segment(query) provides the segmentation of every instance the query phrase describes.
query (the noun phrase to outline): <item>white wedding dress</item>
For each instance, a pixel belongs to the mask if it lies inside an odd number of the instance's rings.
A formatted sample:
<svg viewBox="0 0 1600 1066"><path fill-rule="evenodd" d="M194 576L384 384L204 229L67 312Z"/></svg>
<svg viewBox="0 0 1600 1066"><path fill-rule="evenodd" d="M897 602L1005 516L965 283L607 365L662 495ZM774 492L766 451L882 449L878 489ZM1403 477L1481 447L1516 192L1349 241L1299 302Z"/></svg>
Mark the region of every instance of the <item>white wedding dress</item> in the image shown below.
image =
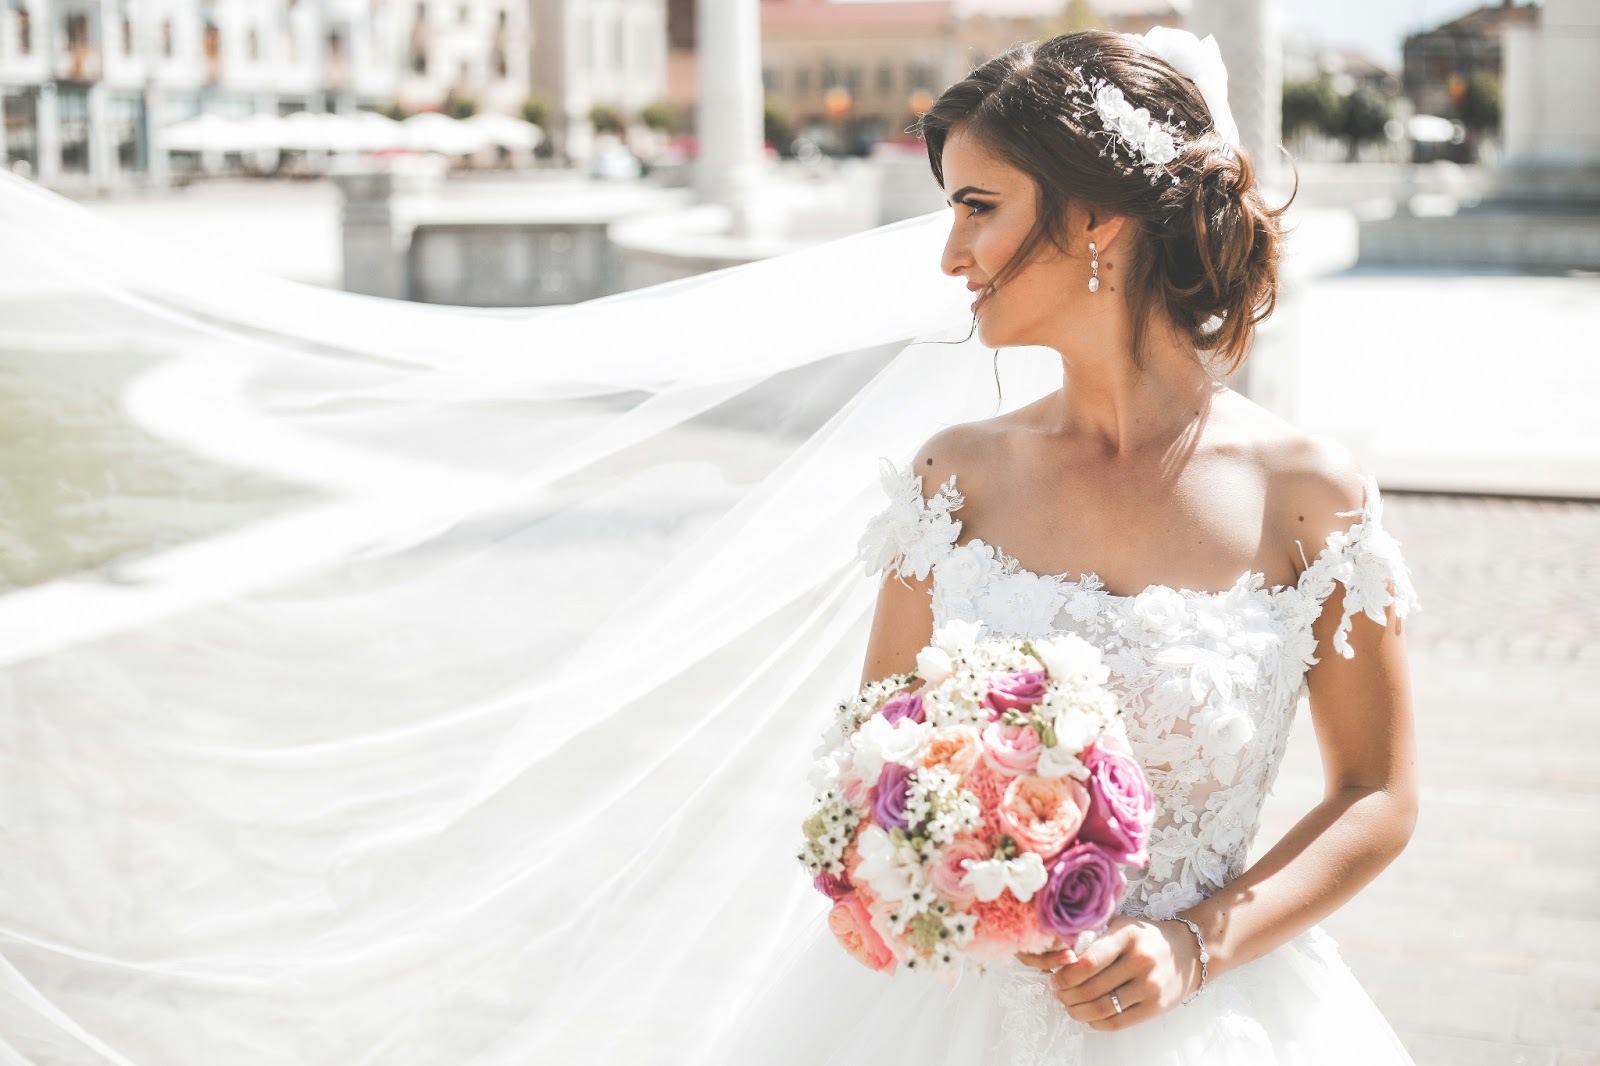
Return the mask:
<svg viewBox="0 0 1600 1066"><path fill-rule="evenodd" d="M1230 589L1204 592L1153 585L1134 595L1108 594L1093 573L1076 577L1031 573L999 547L976 538L960 543L962 497L955 476L924 494L921 477L884 459L882 481L891 502L867 525L859 552L869 571L931 577L934 625L956 618L986 623L988 635L1036 637L1054 632L1073 632L1101 648L1136 752L1159 800L1149 868L1133 880L1119 913L1162 920L1199 902L1242 872L1306 685L1307 668L1330 649L1317 649L1312 629L1336 583L1346 588L1332 653L1352 655L1346 636L1358 613L1382 622L1388 609L1403 616L1418 603L1396 540L1381 526L1382 502L1374 479L1365 480L1366 501L1346 530L1332 534L1292 586L1267 586L1261 573L1244 573ZM1214 976L1196 998L1129 1029L1102 1034L1073 1021L1049 992L1045 974L1021 964L962 975L954 984L907 970L886 978L848 959L820 921L807 955L764 988L736 1046L752 1057L727 1061L988 1066L1256 1066L1317 1063L1370 1066L1411 1061L1401 1042L1342 960L1330 936L1316 925L1258 960Z"/></svg>

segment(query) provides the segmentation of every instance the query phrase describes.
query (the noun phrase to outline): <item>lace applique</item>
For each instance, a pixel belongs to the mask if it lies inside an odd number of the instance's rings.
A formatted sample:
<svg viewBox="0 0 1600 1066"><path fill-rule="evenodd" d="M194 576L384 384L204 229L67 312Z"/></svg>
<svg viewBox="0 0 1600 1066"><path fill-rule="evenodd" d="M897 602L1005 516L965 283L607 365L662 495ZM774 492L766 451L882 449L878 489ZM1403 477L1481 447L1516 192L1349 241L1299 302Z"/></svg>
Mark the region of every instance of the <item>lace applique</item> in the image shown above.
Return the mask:
<svg viewBox="0 0 1600 1066"><path fill-rule="evenodd" d="M884 571L893 574L911 574L919 580L926 579L934 563L947 552L959 534L962 523L949 515L963 505L965 498L954 488L954 474L929 499L923 496L921 476L899 468L887 457L880 460L880 483L892 502L870 520L858 543L857 559L864 563L868 576Z"/></svg>
<svg viewBox="0 0 1600 1066"><path fill-rule="evenodd" d="M1362 479L1367 502L1355 511L1339 512L1339 516L1359 519L1350 529L1329 534L1325 548L1301 575L1300 589L1319 605L1311 620L1320 612L1320 605L1331 593L1335 582L1345 584L1342 616L1333 638L1334 649L1342 656L1350 659L1355 654L1347 639L1354 616L1361 612L1380 625L1387 625L1386 608L1393 606L1397 616L1402 618L1420 606L1397 540L1381 526L1382 500L1375 479L1369 474Z"/></svg>

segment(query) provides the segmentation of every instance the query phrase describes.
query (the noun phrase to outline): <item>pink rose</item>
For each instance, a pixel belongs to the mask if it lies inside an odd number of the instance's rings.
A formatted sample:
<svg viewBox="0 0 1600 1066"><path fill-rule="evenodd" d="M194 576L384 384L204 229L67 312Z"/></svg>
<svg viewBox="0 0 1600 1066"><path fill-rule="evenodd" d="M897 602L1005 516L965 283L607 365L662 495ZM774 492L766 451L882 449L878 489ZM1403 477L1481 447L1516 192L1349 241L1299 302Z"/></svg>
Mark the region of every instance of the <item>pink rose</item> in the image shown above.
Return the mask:
<svg viewBox="0 0 1600 1066"><path fill-rule="evenodd" d="M890 762L884 765L878 781L871 791L870 807L872 820L883 829L909 829L909 822L906 810L910 797L909 781L913 771L902 764Z"/></svg>
<svg viewBox="0 0 1600 1066"><path fill-rule="evenodd" d="M834 903L828 918L829 928L848 953L855 959L874 971L894 973L897 961L892 951L873 927L867 907L856 892L851 892Z"/></svg>
<svg viewBox="0 0 1600 1066"><path fill-rule="evenodd" d="M1012 776L1033 773L1037 766L1041 748L1038 733L1030 726L1013 726L994 721L983 728L982 737L984 758L990 767L1003 774Z"/></svg>
<svg viewBox="0 0 1600 1066"><path fill-rule="evenodd" d="M859 775L851 772L843 775L840 780L839 786L846 802L859 811L864 810L869 807L871 800L871 785L863 780Z"/></svg>
<svg viewBox="0 0 1600 1066"><path fill-rule="evenodd" d="M1103 741L1092 745L1082 758L1090 774L1087 784L1091 802L1080 833L1081 839L1102 845L1117 861L1141 868L1148 864L1148 855L1145 851L1153 825L1156 811L1155 799L1145 776L1135 760L1106 746Z"/></svg>
<svg viewBox="0 0 1600 1066"><path fill-rule="evenodd" d="M970 907L976 900L975 890L970 886L961 883L967 872L962 863L969 860L979 862L992 858L993 848L982 841L971 837L959 837L943 848L932 868L930 878L934 890L943 898L963 908Z"/></svg>
<svg viewBox="0 0 1600 1066"><path fill-rule="evenodd" d="M836 902L851 891L852 887L848 879L823 870L818 873L814 879L814 887L825 895L832 901Z"/></svg>
<svg viewBox="0 0 1600 1066"><path fill-rule="evenodd" d="M891 724L907 717L917 723L925 722L925 711L921 696L902 691L888 699L877 712Z"/></svg>
<svg viewBox="0 0 1600 1066"><path fill-rule="evenodd" d="M1016 778L1008 785L1000 803L998 814L1001 830L1015 840L1018 846L1048 861L1074 842L1090 804L1089 792L1072 777L1042 778L1029 775Z"/></svg>
<svg viewBox="0 0 1600 1066"><path fill-rule="evenodd" d="M1004 710L1013 709L1025 711L1041 702L1046 692L1046 674L1041 670L1024 670L996 676L989 682L989 691L984 700L994 717L998 717Z"/></svg>

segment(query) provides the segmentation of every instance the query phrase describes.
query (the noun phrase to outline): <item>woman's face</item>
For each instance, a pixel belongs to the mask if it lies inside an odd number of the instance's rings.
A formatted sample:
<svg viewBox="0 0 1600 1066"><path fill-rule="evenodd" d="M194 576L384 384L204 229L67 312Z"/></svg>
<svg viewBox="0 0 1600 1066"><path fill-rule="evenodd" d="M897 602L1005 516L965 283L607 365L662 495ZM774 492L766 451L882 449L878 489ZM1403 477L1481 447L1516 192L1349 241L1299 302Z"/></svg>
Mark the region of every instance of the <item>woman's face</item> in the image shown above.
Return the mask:
<svg viewBox="0 0 1600 1066"><path fill-rule="evenodd" d="M1035 250L1033 259L987 296L983 291L1017 251L1035 223L1037 186L1029 176L992 155L958 126L948 136L941 155L947 200L954 208L954 221L941 258L941 270L981 286L975 292L979 340L989 347L1058 343L1065 326L1088 309L1090 265L1087 243L1064 256L1048 240ZM1105 261L1102 254L1100 295L1109 292Z"/></svg>

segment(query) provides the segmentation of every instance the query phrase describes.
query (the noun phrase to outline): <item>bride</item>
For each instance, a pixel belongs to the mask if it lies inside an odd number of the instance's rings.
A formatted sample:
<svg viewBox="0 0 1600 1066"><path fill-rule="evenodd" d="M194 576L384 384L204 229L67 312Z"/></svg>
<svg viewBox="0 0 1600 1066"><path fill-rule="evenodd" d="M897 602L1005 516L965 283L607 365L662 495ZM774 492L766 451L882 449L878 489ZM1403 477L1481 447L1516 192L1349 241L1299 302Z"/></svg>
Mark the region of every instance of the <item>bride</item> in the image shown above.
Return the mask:
<svg viewBox="0 0 1600 1066"><path fill-rule="evenodd" d="M530 317L391 304L254 280L125 236L8 177L0 201L13 266L0 290L129 350L183 353L131 392L128 406L162 434L216 458L314 482L329 502L201 547L1 600L0 720L9 784L0 843L0 1058L25 1063L373 1063L1218 1064L1410 1061L1318 923L1390 863L1409 838L1417 803L1402 620L1416 600L1374 484L1339 447L1306 437L1221 384L1274 302L1281 212L1265 207L1232 127L1216 48L1173 30L1137 38L1083 31L1012 49L946 90L920 125L954 218L915 219L767 262ZM829 934L827 908L793 863L808 759L830 700L909 665L935 625L959 617L1003 634L1076 633L1100 646L1160 810L1149 863L1105 935L1083 952L1033 956L955 981L867 972ZM1246 858L1304 694L1324 757L1325 798L1252 864ZM947 338L954 276L980 294L970 310L982 343L1041 358L1007 367L1026 402L988 418L973 338ZM147 488L138 511L188 508ZM8 350L26 316L0 317Z"/></svg>

